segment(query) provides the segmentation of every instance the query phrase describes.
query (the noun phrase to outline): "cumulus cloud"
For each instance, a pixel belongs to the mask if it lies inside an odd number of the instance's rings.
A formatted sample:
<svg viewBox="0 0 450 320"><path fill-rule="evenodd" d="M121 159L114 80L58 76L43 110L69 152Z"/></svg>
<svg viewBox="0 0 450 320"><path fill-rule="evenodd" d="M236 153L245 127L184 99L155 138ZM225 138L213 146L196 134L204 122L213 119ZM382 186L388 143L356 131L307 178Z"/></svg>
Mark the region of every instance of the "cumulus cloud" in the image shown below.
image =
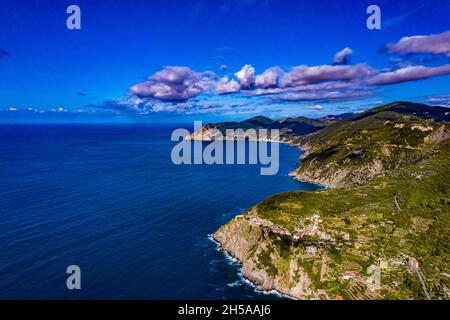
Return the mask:
<svg viewBox="0 0 450 320"><path fill-rule="evenodd" d="M238 71L219 78L211 71L197 72L183 66L167 66L149 77L144 81L133 85L129 90L129 94L123 102L115 103L118 107L128 104L130 108L152 112L181 112L185 113L216 112L225 107L224 100L229 100L227 108L234 111L240 108L244 109L255 101L268 102L271 106L288 101L316 103L316 109L320 108L322 103L359 100L375 96L381 86L425 79L432 77L450 74L450 64L435 66L413 65L405 61L395 69L376 69L365 63L349 65L349 58L353 52L351 48L347 47L336 53L332 64L311 66L299 65L283 70L277 66L270 67L258 74L252 65L246 64ZM406 37L394 44L388 46L389 52L415 53L450 54L450 31L437 35ZM226 71L226 65L220 65L221 71ZM242 98L245 102L238 104L234 102ZM227 98L222 95L240 93Z"/></svg>
<svg viewBox="0 0 450 320"><path fill-rule="evenodd" d="M228 76L225 76L220 79L217 84L215 88L216 93L221 94L234 93L239 91L240 89L240 85L236 80L232 79L230 80Z"/></svg>
<svg viewBox="0 0 450 320"><path fill-rule="evenodd" d="M430 54L445 54L450 56L450 30L439 34L423 35L405 37L401 38L397 43L388 45L387 48L389 52L406 54L407 53Z"/></svg>
<svg viewBox="0 0 450 320"><path fill-rule="evenodd" d="M247 64L243 66L241 70L235 73L235 75L239 81L240 84L242 88L249 88L253 86L255 79L254 74L255 76L255 69L250 65Z"/></svg>
<svg viewBox="0 0 450 320"><path fill-rule="evenodd" d="M292 87L307 84L311 84L329 81L345 81L360 80L365 78L374 73L374 69L365 64L359 64L350 66L338 65L323 65L310 67L305 65L293 67L290 72L286 73L282 78L280 83L282 87Z"/></svg>
<svg viewBox="0 0 450 320"><path fill-rule="evenodd" d="M248 97L266 96L270 101L327 102L349 101L371 97L376 87L411 81L419 80L441 75L450 74L450 64L437 67L429 67L418 65L407 65L397 70L379 71L366 64L346 65L329 65L309 66L303 65L292 67L289 71L285 72L277 66L268 68L262 74L257 74L252 66L247 64L239 71L234 74L235 78L228 75L218 79L212 72L196 72L186 67L174 66L168 66L151 76L146 80L131 87L129 91L134 99L130 104L131 108L148 109L153 112L181 110L186 113L190 104L185 104L190 100L203 93L210 93L205 100L209 100L215 95L240 93ZM204 108L205 104L194 103L193 110L212 110L212 107ZM213 108L218 108L216 103Z"/></svg>
<svg viewBox="0 0 450 320"><path fill-rule="evenodd" d="M349 59L350 57L353 53L352 49L348 47L347 47L336 53L335 58L334 56L333 64L337 65L338 64L347 64L349 63Z"/></svg>
<svg viewBox="0 0 450 320"><path fill-rule="evenodd" d="M341 90L343 89L352 88L356 89L361 87L361 85L356 83L346 82L341 82L336 81L332 82L327 82L316 84L311 84L301 85L290 87L283 87L277 86L279 87L265 88L258 88L245 92L248 94L259 96L260 95L271 95L289 92L296 92L315 91L319 92L320 91Z"/></svg>
<svg viewBox="0 0 450 320"><path fill-rule="evenodd" d="M255 110L255 106L248 104L227 102L207 101L186 101L188 102L172 103L168 104L160 103L155 103L151 105L149 109L151 112L158 113L166 112L173 113L180 113L189 115L198 114L216 113L219 114L240 113L244 113L247 111Z"/></svg>
<svg viewBox="0 0 450 320"><path fill-rule="evenodd" d="M133 85L130 89L130 93L142 98L153 98L164 101L185 101L201 93L209 91L214 86L214 80L210 73L198 73L186 67L176 66L166 66L160 71L151 76L146 80L140 83Z"/></svg>
<svg viewBox="0 0 450 320"><path fill-rule="evenodd" d="M266 70L261 74L256 76L255 83L256 86L262 88L268 88L277 86L278 84L279 79L282 74L282 70L278 67L271 67Z"/></svg>
<svg viewBox="0 0 450 320"><path fill-rule="evenodd" d="M388 85L411 81L419 80L441 75L450 74L450 64L437 67L427 67L419 65L415 66L409 66L392 71L380 73L371 78L368 82L369 84L379 86L384 85Z"/></svg>
<svg viewBox="0 0 450 320"><path fill-rule="evenodd" d="M372 93L365 91L357 91L350 90L348 91L330 91L308 92L291 92L280 95L277 99L285 101L298 101L296 102L305 101L330 102L335 102L353 100L366 98L372 96Z"/></svg>

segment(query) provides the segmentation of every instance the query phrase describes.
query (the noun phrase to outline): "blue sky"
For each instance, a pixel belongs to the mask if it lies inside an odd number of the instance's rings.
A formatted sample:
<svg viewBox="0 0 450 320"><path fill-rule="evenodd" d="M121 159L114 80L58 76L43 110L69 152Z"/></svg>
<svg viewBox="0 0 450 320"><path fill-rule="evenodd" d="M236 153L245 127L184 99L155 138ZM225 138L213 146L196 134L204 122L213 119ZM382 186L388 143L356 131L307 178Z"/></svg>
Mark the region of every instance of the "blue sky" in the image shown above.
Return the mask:
<svg viewBox="0 0 450 320"><path fill-rule="evenodd" d="M224 119L241 119L260 114L276 117L303 115L311 116L360 110L384 102L407 100L445 105L450 105L450 51L446 51L450 44L450 2L445 0L413 1L249 0L137 1L91 1L1 0L0 9L0 118L11 120L13 111L18 116L28 109L28 115L62 112L86 114L116 119L141 118L150 121L179 121L193 118L214 121ZM76 3L81 9L81 30L67 30L66 25L66 7ZM376 3L381 9L381 30L369 30L366 26L366 7ZM400 39L418 35L428 36L421 39ZM333 61L340 50L342 60Z"/></svg>

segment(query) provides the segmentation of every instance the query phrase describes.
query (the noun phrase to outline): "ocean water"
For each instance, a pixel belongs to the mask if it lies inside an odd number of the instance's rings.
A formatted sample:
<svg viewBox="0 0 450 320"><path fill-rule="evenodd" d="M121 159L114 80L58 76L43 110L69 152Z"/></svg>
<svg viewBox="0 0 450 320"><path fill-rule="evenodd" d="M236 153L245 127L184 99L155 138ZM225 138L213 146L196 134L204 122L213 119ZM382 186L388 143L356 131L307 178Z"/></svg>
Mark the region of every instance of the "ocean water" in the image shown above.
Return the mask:
<svg viewBox="0 0 450 320"><path fill-rule="evenodd" d="M275 193L296 189L315 190L316 186L294 180L286 175L297 165L300 152L291 146L280 145L280 172L274 176L261 176L257 165L173 165L169 155L175 142L169 141L173 127L160 125L84 125L40 125L0 125L0 299L259 299L278 298L273 294L261 294L240 278L238 265L232 263L207 236L242 211ZM81 290L67 290L66 285L66 267L73 264L81 268Z"/></svg>

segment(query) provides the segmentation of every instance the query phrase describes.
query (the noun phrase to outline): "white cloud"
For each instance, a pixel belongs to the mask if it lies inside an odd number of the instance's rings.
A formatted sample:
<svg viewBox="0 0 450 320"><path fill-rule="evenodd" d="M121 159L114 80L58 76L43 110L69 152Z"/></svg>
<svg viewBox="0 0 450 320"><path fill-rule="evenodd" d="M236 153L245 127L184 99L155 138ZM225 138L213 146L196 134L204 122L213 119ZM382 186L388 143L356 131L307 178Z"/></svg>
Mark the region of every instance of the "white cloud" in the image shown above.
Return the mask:
<svg viewBox="0 0 450 320"><path fill-rule="evenodd" d="M278 82L280 77L282 73L282 70L278 67L271 67L266 70L261 74L256 76L255 83L257 87L261 88L265 88L274 87L278 85Z"/></svg>
<svg viewBox="0 0 450 320"><path fill-rule="evenodd" d="M247 64L243 66L241 70L235 73L235 75L239 81L240 84L242 88L250 88L254 83L255 79L254 74L255 76L255 69L250 65Z"/></svg>
<svg viewBox="0 0 450 320"><path fill-rule="evenodd" d="M348 47L347 47L336 53L336 54L333 61L333 64L346 64L350 61L348 61L349 58L353 53L352 49Z"/></svg>
<svg viewBox="0 0 450 320"><path fill-rule="evenodd" d="M235 80L234 79L230 80L228 76L225 76L220 79L217 84L215 88L215 92L219 94L223 94L232 93L238 92L240 89L240 84Z"/></svg>

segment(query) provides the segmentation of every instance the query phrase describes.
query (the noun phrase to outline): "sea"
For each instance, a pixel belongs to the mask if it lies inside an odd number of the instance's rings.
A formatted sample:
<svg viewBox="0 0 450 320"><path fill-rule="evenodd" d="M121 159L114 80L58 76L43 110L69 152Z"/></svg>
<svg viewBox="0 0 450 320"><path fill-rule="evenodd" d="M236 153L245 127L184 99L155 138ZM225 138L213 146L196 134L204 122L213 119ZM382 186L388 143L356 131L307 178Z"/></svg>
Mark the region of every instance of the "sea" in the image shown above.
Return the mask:
<svg viewBox="0 0 450 320"><path fill-rule="evenodd" d="M66 125L58 124L24 125L0 125L0 299L281 299L275 292L260 292L241 277L240 266L220 251L210 237L218 228L253 205L276 193L294 190L316 191L318 186L293 179L287 175L298 166L300 151L286 144L280 144L280 168L278 174L269 176L260 175L260 166L252 164L230 165L175 165L171 160L171 150L177 142L171 141L171 131L184 125L154 124L104 124ZM71 264L80 267L80 290L69 290L67 286L67 269Z"/></svg>

